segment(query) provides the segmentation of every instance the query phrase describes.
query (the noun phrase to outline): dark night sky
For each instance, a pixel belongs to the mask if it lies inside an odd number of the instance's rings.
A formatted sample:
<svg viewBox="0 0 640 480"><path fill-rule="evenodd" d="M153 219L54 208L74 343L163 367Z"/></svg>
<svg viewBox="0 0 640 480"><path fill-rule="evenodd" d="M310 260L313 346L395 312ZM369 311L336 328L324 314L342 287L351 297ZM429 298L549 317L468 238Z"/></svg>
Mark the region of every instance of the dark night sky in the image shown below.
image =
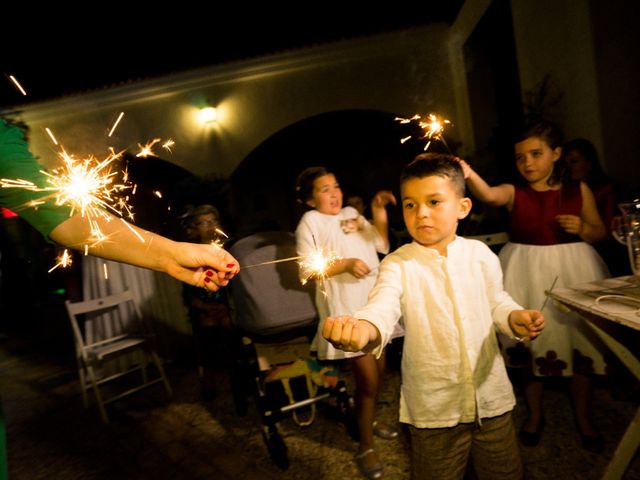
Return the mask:
<svg viewBox="0 0 640 480"><path fill-rule="evenodd" d="M301 12L294 10L279 15L272 12L262 15L254 14L250 19L238 14L240 7L234 12L205 12L196 10L164 11L134 20L115 17L112 10L103 15L96 11L94 22L80 23L75 20L50 22L44 27L34 27L29 39L30 46L21 38L25 33L5 31L5 38L14 38L15 42L5 42L0 58L0 110L14 106L185 70L263 55L311 45L385 32L442 21L452 22L463 0L423 3L419 10L402 7L404 11L368 11L360 15L341 11ZM28 97L22 96L9 80L8 75L14 75L27 91Z"/></svg>

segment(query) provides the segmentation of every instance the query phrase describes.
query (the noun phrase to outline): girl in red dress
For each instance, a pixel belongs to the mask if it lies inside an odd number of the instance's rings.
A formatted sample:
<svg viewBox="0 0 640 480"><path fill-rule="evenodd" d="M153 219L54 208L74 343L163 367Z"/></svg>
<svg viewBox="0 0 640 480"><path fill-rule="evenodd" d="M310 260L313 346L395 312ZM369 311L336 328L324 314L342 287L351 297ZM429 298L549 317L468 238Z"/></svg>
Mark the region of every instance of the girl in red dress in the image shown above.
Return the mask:
<svg viewBox="0 0 640 480"><path fill-rule="evenodd" d="M570 286L608 277L608 271L603 261L590 244L602 240L607 232L597 210L593 194L586 183L563 178L563 173L567 170L562 159L562 138L558 128L549 121L539 121L524 129L515 140L515 157L517 170L525 181L522 185L506 184L491 187L464 161L460 159L470 191L481 201L494 206L506 206L510 213L510 240L500 253L506 291L525 308L541 308L545 301L545 292L555 283L555 287ZM543 384L542 377L557 376L571 377L570 382L576 421L583 447L592 451L602 451L603 440L591 421L590 409L591 373L604 373L603 347L595 342L588 328L577 315L558 309L552 301L545 304L546 331L534 342L527 344L513 344L501 338L508 362L512 365L524 361L532 367L525 383L525 394L529 415L520 432L521 442L528 446L538 445L544 422L542 407Z"/></svg>

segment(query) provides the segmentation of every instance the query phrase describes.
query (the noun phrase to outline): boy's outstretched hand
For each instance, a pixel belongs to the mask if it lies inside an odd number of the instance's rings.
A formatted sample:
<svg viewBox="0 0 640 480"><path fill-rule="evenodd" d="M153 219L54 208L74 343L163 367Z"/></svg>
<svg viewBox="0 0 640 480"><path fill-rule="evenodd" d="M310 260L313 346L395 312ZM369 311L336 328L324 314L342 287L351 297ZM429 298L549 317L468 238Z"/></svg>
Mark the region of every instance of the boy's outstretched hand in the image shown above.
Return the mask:
<svg viewBox="0 0 640 480"><path fill-rule="evenodd" d="M367 351L375 347L379 342L379 334L377 328L370 323L364 320L359 320L351 316L340 316L335 318L329 317L325 319L322 332L322 336L336 348L349 352Z"/></svg>
<svg viewBox="0 0 640 480"><path fill-rule="evenodd" d="M510 313L508 321L512 331L515 336L523 340L533 340L541 333L545 326L543 314L537 310L515 310Z"/></svg>

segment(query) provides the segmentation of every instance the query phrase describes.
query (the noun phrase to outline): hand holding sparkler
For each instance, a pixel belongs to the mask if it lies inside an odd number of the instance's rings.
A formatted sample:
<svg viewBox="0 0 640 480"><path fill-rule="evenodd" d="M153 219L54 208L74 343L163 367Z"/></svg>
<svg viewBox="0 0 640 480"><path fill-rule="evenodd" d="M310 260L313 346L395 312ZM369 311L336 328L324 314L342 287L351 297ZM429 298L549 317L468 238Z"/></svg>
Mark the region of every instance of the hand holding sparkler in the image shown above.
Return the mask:
<svg viewBox="0 0 640 480"><path fill-rule="evenodd" d="M509 325L514 336L518 341L533 340L541 333L545 326L543 314L537 310L515 310L510 313L508 320Z"/></svg>
<svg viewBox="0 0 640 480"><path fill-rule="evenodd" d="M473 170L469 164L464 160L460 158L456 157L455 158L455 159L459 164L462 169L465 180L469 178L472 174Z"/></svg>
<svg viewBox="0 0 640 480"><path fill-rule="evenodd" d="M228 284L229 280L238 273L240 268L237 260L225 250L214 245L177 242L134 226L107 214L98 218L94 219L104 236L104 241L89 244L86 248L86 253L100 257L166 273L180 281L214 291ZM51 239L70 248L82 249L92 237L93 233L91 227L79 212L57 226L50 234Z"/></svg>
<svg viewBox="0 0 640 480"><path fill-rule="evenodd" d="M176 248L172 250L173 255L168 257L165 271L173 277L186 283L206 288L216 292L220 287L226 286L229 282L240 270L239 262L227 251L215 245L184 243L177 243Z"/></svg>
<svg viewBox="0 0 640 480"><path fill-rule="evenodd" d="M351 316L340 316L335 318L327 317L324 321L322 332L322 336L336 348L349 352L369 351L377 346L380 342L380 335L378 330L374 325L367 321L357 319Z"/></svg>

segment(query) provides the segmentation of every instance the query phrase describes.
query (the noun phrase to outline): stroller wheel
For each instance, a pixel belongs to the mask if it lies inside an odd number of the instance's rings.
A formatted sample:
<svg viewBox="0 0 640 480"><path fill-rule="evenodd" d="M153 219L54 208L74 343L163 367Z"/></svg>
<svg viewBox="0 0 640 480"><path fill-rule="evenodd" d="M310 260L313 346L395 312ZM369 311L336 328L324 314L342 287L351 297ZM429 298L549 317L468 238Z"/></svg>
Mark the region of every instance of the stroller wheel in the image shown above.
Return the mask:
<svg viewBox="0 0 640 480"><path fill-rule="evenodd" d="M266 445L272 460L280 469L284 470L288 469L289 465L287 447L278 431L276 425L272 426L265 426L262 433L263 439Z"/></svg>
<svg viewBox="0 0 640 480"><path fill-rule="evenodd" d="M338 385L337 404L342 420L349 435L353 440L358 441L360 436L355 412L355 408L352 397L349 396L346 387L341 380Z"/></svg>

